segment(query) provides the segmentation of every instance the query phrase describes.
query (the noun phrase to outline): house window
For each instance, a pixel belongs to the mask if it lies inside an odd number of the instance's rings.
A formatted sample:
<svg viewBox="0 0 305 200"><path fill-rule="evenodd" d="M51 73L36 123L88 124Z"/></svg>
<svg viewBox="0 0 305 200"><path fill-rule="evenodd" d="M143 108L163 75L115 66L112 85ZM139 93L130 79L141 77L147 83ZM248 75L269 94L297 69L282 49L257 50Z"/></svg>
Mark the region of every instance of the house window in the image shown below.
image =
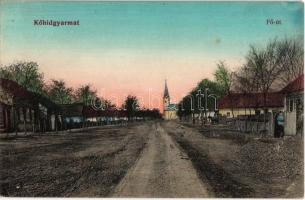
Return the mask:
<svg viewBox="0 0 305 200"><path fill-rule="evenodd" d="M289 102L289 112L292 112L293 110L293 102L294 104L293 99L290 99Z"/></svg>
<svg viewBox="0 0 305 200"><path fill-rule="evenodd" d="M295 105L296 110L301 111L303 110L303 106L302 101L299 97L296 101L296 107Z"/></svg>

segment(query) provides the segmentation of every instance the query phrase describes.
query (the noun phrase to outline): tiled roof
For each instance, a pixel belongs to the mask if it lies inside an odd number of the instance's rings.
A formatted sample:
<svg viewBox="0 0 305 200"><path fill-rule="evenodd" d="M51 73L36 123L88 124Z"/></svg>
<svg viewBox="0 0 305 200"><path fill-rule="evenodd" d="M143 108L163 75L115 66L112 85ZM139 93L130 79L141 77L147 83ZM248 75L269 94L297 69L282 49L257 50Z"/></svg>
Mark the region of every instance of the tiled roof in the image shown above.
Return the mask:
<svg viewBox="0 0 305 200"><path fill-rule="evenodd" d="M264 106L264 101L263 94L261 93L242 94L240 93L234 93L229 96L228 95L219 100L218 105L219 109L228 108L263 108ZM267 107L283 107L284 105L283 106L284 101L283 101L285 94L294 92L303 91L304 89L304 76L303 74L290 83L280 91L278 92L271 92L267 94L266 108Z"/></svg>
<svg viewBox="0 0 305 200"><path fill-rule="evenodd" d="M31 92L28 91L24 88L15 82L7 79L1 78L0 81L0 87L5 90L5 91L13 96L13 98L18 99L22 99L24 100L27 99L29 100L35 97L34 96Z"/></svg>
<svg viewBox="0 0 305 200"><path fill-rule="evenodd" d="M282 89L283 94L284 93L288 93L302 91L304 90L304 74L301 75L293 81L288 84L287 86Z"/></svg>
<svg viewBox="0 0 305 200"><path fill-rule="evenodd" d="M219 100L218 104L218 108L220 109L231 108L263 108L264 106L264 101L263 94L261 93L241 94L242 93L234 93L230 95L228 95ZM267 94L266 103L266 107L283 107L284 105L284 94L283 94L279 92L274 92L276 93L269 93Z"/></svg>
<svg viewBox="0 0 305 200"><path fill-rule="evenodd" d="M81 116L89 118L100 117L127 117L127 111L125 110L111 109L113 110L105 110L95 109L91 106L86 106L82 104L84 103L74 103L72 104L67 104L61 105L63 111L63 115L66 117L77 117Z"/></svg>
<svg viewBox="0 0 305 200"><path fill-rule="evenodd" d="M78 116L82 116L83 112L83 107L84 107L82 103L75 103L71 104L67 104L61 105L63 113L63 115L69 117Z"/></svg>
<svg viewBox="0 0 305 200"><path fill-rule="evenodd" d="M93 107L89 106L84 106L82 112L83 116L88 117L127 117L127 111L123 110L119 110L115 109L111 110L102 110L94 109Z"/></svg>
<svg viewBox="0 0 305 200"><path fill-rule="evenodd" d="M12 96L15 102L32 104L33 105L39 103L40 103L48 108L52 108L54 110L60 110L60 107L50 100L48 98L36 93L29 91L25 88L21 86L17 83L14 81L2 78L0 80L0 87Z"/></svg>

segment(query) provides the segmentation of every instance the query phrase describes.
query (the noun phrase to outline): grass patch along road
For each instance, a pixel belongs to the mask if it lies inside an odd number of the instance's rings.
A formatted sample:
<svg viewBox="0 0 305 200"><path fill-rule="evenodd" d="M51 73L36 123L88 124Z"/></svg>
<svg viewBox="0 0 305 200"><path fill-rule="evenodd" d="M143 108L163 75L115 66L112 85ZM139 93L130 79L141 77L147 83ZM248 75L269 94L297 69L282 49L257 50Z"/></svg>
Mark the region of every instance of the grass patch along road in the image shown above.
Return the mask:
<svg viewBox="0 0 305 200"><path fill-rule="evenodd" d="M203 181L210 184L216 197L235 197L242 198L246 197L267 198L294 198L303 196L303 143L301 138L295 137L281 139L275 138L264 139L246 138L237 133L226 132L216 127L193 127L190 125L186 126L172 121L169 122L164 122L162 126L174 139L187 154L197 171Z"/></svg>
<svg viewBox="0 0 305 200"><path fill-rule="evenodd" d="M108 196L124 176L129 168L134 164L145 145L147 138L145 131L152 125L149 123L139 125L133 125L121 127L104 127L72 133L67 133L55 135L45 135L11 139L0 139L1 166L0 164L0 180L1 196L54 197L52 196L95 197Z"/></svg>

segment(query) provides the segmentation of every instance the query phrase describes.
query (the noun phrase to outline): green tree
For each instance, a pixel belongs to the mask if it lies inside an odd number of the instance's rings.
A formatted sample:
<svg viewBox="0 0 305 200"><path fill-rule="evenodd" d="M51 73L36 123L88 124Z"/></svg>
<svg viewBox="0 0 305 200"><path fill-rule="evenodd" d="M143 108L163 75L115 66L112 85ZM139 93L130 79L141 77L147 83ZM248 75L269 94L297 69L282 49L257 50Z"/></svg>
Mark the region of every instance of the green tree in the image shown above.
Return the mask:
<svg viewBox="0 0 305 200"><path fill-rule="evenodd" d="M217 64L217 68L214 74L214 77L219 88L222 92L221 96L226 95L228 96L230 102L232 115L234 119L234 112L232 95L232 91L233 76L233 72L230 71L228 66L226 65L224 61L219 61Z"/></svg>
<svg viewBox="0 0 305 200"><path fill-rule="evenodd" d="M185 118L190 119L190 116L192 116L193 123L195 123L195 114L202 114L203 109L207 106L207 111L214 111L215 107L215 99L208 95L212 95L217 98L221 97L223 94L223 89L215 82L208 79L203 79L203 80L199 82L195 88L179 102L177 114L181 120L182 118L187 119ZM206 96L207 94L207 98L204 97L205 91L207 88ZM201 115L201 119L203 119L202 117ZM204 101L207 100L207 102Z"/></svg>
<svg viewBox="0 0 305 200"><path fill-rule="evenodd" d="M223 88L221 87L215 82L208 79L203 79L203 80L199 82L197 86L191 93L193 95L194 99L195 110L198 111L199 106L198 97L198 91L201 91L202 94L204 94L206 88L207 90L207 95L211 95L212 94L216 97L218 98L222 96L223 96ZM215 106L215 101L213 98L209 97L207 97L207 102L205 103L205 100L206 98L202 96L201 107L205 107L205 104L208 104L207 105L207 109L210 110L214 110Z"/></svg>
<svg viewBox="0 0 305 200"><path fill-rule="evenodd" d="M96 97L92 103L93 103L93 107L99 110L103 110L112 111L116 110L116 105L114 104L109 100L105 99L101 97Z"/></svg>
<svg viewBox="0 0 305 200"><path fill-rule="evenodd" d="M178 104L178 108L177 115L179 116L180 120L185 120L189 121L191 115L194 120L194 98L190 92L187 96L183 97L183 98Z"/></svg>
<svg viewBox="0 0 305 200"><path fill-rule="evenodd" d="M41 94L45 94L45 87L43 77L43 73L39 72L39 67L37 63L35 62L18 62L13 64L1 67L0 70L0 78L4 78L17 82L17 83L30 91L35 92Z"/></svg>
<svg viewBox="0 0 305 200"><path fill-rule="evenodd" d="M224 94L227 95L230 93L232 85L232 77L233 73L229 70L229 68L225 63L224 61L219 61L219 63L217 63L217 68L214 74L214 75L216 82L220 87L223 91Z"/></svg>
<svg viewBox="0 0 305 200"><path fill-rule="evenodd" d="M128 95L126 98L126 99L123 106L126 110L127 111L128 121L129 121L134 117L136 112L139 108L140 107L139 104L138 98L136 96Z"/></svg>
<svg viewBox="0 0 305 200"><path fill-rule="evenodd" d="M69 87L67 87L65 82L62 80L52 80L50 85L47 87L47 91L49 98L53 101L58 104L68 104L72 103L73 95L73 89Z"/></svg>
<svg viewBox="0 0 305 200"><path fill-rule="evenodd" d="M91 105L93 100L95 100L97 97L97 91L93 89L92 89L91 85L87 84L86 85L82 85L80 88L76 89L75 94L75 98L76 102L78 102L82 103L87 106Z"/></svg>
<svg viewBox="0 0 305 200"><path fill-rule="evenodd" d="M115 110L116 109L116 105L114 104L109 100L102 99L102 101L105 107L105 110Z"/></svg>

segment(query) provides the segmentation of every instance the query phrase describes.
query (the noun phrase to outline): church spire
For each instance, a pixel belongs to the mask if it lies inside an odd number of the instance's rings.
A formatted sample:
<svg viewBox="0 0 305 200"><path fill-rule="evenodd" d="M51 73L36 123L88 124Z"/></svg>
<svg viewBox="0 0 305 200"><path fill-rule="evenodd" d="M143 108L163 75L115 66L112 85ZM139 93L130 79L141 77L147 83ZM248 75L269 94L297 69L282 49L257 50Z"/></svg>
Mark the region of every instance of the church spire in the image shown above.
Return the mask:
<svg viewBox="0 0 305 200"><path fill-rule="evenodd" d="M169 98L169 93L167 85L167 81L165 78L165 85L164 94L164 98Z"/></svg>

